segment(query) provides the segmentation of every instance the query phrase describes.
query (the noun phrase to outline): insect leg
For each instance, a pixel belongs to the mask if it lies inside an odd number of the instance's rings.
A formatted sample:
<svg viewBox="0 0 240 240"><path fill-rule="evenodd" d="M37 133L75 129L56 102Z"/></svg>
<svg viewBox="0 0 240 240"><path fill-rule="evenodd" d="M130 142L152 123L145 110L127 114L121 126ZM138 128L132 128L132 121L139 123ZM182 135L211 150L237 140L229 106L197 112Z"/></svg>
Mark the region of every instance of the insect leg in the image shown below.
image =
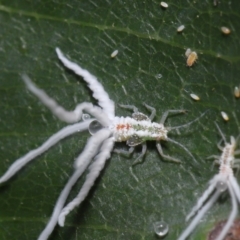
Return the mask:
<svg viewBox="0 0 240 240"><path fill-rule="evenodd" d="M219 158L219 157L218 155L218 159L215 159L212 164L211 169L212 171L215 165L220 165L221 164ZM211 156L210 155L210 157L211 157Z"/></svg>
<svg viewBox="0 0 240 240"><path fill-rule="evenodd" d="M239 155L240 154L240 150L236 150L234 153L234 155Z"/></svg>
<svg viewBox="0 0 240 240"><path fill-rule="evenodd" d="M234 158L234 166L236 163L236 167L238 164L239 166L240 160L239 158Z"/></svg>
<svg viewBox="0 0 240 240"><path fill-rule="evenodd" d="M171 127L170 126L169 130L177 129L185 127L187 127L193 123L197 121L206 114L209 110L207 110L200 115L200 116L193 120L185 124L179 126Z"/></svg>
<svg viewBox="0 0 240 240"><path fill-rule="evenodd" d="M134 107L136 106L130 105L123 105L119 104L120 107L133 110L132 118L138 121L144 121L142 120L150 121L149 117L146 115L138 111L138 108Z"/></svg>
<svg viewBox="0 0 240 240"><path fill-rule="evenodd" d="M235 174L238 175L240 168L240 159L234 159L234 163L232 164L232 168L233 168L237 169Z"/></svg>
<svg viewBox="0 0 240 240"><path fill-rule="evenodd" d="M160 142L157 142L156 145L157 149L159 153L163 158L165 160L178 163L181 163L181 161L177 159L170 156L164 154L162 150L162 148Z"/></svg>
<svg viewBox="0 0 240 240"><path fill-rule="evenodd" d="M141 154L136 158L138 159L135 159L132 165L132 166L143 162L143 158L146 153L147 149L147 146L145 141L143 144L142 142L142 150Z"/></svg>
<svg viewBox="0 0 240 240"><path fill-rule="evenodd" d="M178 142L173 140L174 139L167 138L167 141L171 142L179 146L185 150L193 159L196 163L197 161L188 149L183 145Z"/></svg>
<svg viewBox="0 0 240 240"><path fill-rule="evenodd" d="M132 105L129 105L117 104L122 108L133 110L134 113L138 113L139 112L137 107L136 107Z"/></svg>
<svg viewBox="0 0 240 240"><path fill-rule="evenodd" d="M225 136L216 122L214 122L222 138L222 141L223 139L225 146L227 143Z"/></svg>
<svg viewBox="0 0 240 240"><path fill-rule="evenodd" d="M223 151L224 148L221 146L221 144L223 140L222 138L218 143L217 146L220 151Z"/></svg>
<svg viewBox="0 0 240 240"><path fill-rule="evenodd" d="M156 109L150 106L145 103L144 102L144 106L150 111L151 111L151 115L149 117L150 120L152 121L156 115Z"/></svg>
<svg viewBox="0 0 240 240"><path fill-rule="evenodd" d="M216 160L220 158L220 156L218 155L212 155L206 158L209 159L215 159Z"/></svg>
<svg viewBox="0 0 240 240"><path fill-rule="evenodd" d="M120 149L114 149L113 152L116 153L121 154L125 156L130 157L130 156L133 152L135 149L135 147L130 147L128 151Z"/></svg>
<svg viewBox="0 0 240 240"><path fill-rule="evenodd" d="M209 159L214 159L213 163L212 164L211 169L213 169L215 165L216 164L220 165L220 159L219 161L220 156L216 155L212 155L206 158Z"/></svg>
<svg viewBox="0 0 240 240"><path fill-rule="evenodd" d="M164 124L166 120L168 117L169 113L184 113L187 111L185 110L167 110L163 115L160 122L162 124Z"/></svg>

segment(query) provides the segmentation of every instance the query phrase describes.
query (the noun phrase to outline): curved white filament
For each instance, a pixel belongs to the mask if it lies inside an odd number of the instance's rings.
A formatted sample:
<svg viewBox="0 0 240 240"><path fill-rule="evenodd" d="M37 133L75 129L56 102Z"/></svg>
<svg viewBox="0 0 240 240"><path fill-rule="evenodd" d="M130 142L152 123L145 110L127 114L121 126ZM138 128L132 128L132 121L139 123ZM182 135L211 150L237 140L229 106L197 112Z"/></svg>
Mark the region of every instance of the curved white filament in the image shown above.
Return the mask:
<svg viewBox="0 0 240 240"><path fill-rule="evenodd" d="M39 155L46 151L62 139L72 134L87 130L89 125L92 120L93 119L89 119L89 120L65 127L53 135L45 142L39 147L33 150L32 150L22 157L18 159L11 165L7 171L0 179L0 183L2 183L8 180L14 175L24 166Z"/></svg>
<svg viewBox="0 0 240 240"><path fill-rule="evenodd" d="M216 240L223 240L227 234L233 223L235 218L236 218L238 211L237 203L235 194L234 193L233 189L230 182L227 182L227 184L231 199L232 203L232 210L229 216L227 221L224 226L219 236L217 236Z"/></svg>
<svg viewBox="0 0 240 240"><path fill-rule="evenodd" d="M74 111L68 111L66 110L61 106L53 99L46 94L45 91L37 87L30 79L27 75L22 75L22 79L23 79L28 89L47 107L51 110L53 114L59 118L59 119L68 123L73 123L77 122L81 119L83 110L87 112L94 117L96 117L100 123L104 126L108 126L110 123L108 116L103 111L100 107L95 106L91 103L84 102L80 104L77 105Z"/></svg>
<svg viewBox="0 0 240 240"><path fill-rule="evenodd" d="M107 159L110 158L112 149L113 149L114 144L114 140L113 138L109 138L104 141L102 146L99 152L100 152L95 158L95 160L91 166L89 168L89 172L83 185L79 193L76 198L73 199L67 206L63 208L59 216L58 221L58 222L60 226L64 226L65 219L66 215L82 202L86 197L94 183L96 179L99 175L105 164Z"/></svg>
<svg viewBox="0 0 240 240"><path fill-rule="evenodd" d="M218 198L221 193L218 191L216 191L213 195L203 207L199 211L192 221L180 236L177 240L186 240L187 238L194 229L200 220L204 215L211 207L215 202Z"/></svg>
<svg viewBox="0 0 240 240"><path fill-rule="evenodd" d="M187 221L199 210L210 195L214 190L216 186L217 182L217 176L219 175L215 175L213 179L209 182L209 186L204 192L200 198L198 200L196 205L192 208L191 212L187 215L186 220Z"/></svg>
<svg viewBox="0 0 240 240"><path fill-rule="evenodd" d="M79 155L78 159L81 159L81 165L77 168L72 176L69 180L64 188L61 193L55 205L53 213L47 225L40 235L38 239L39 240L46 240L52 232L57 223L58 218L60 213L61 212L67 198L72 187L83 173L91 162L92 158L98 153L99 146L101 146L102 142L107 138L111 135L110 134L109 130L105 129L103 129L98 132L88 140L87 144L84 149L82 153ZM92 147L92 151L90 153L89 151L89 147Z"/></svg>
<svg viewBox="0 0 240 240"><path fill-rule="evenodd" d="M60 59L64 66L73 71L78 75L82 77L87 82L89 87L92 91L93 93L93 97L99 102L99 106L101 106L104 112L107 114L110 119L113 119L115 115L115 109L114 102L110 99L108 94L104 89L101 83L99 82L98 82L97 78L86 70L82 68L78 65L76 63L72 62L65 57L59 48L56 48L56 52L58 56L59 60Z"/></svg>

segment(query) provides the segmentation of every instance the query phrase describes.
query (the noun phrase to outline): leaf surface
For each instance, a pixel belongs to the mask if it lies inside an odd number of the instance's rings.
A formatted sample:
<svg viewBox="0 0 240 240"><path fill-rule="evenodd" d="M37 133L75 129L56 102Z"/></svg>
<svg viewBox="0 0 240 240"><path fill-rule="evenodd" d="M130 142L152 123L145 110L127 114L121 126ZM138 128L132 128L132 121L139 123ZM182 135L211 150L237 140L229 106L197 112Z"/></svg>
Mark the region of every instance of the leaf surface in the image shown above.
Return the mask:
<svg viewBox="0 0 240 240"><path fill-rule="evenodd" d="M206 115L188 127L171 132L169 136L189 149L196 158L197 163L181 148L169 142L163 143L163 152L181 160L181 164L166 162L160 157L153 142L148 142L148 150L144 162L133 167L133 175L128 169L141 151L139 148L130 159L113 153L89 195L82 205L69 215L64 229L57 226L50 240L69 239L157 239L152 224L157 221L165 221L169 226L169 232L165 239L176 239L186 226L185 217L207 186L208 182L217 171L217 167L212 168L212 161L205 159L211 155L220 153L215 144L221 139L213 122L216 121L228 139L239 134L240 99L236 99L233 94L234 87L239 86L240 60L239 34L240 23L239 18L240 6L237 1L222 1L215 7L212 1L168 1L168 9L162 9L158 1L103 1L99 0L87 1L31 1L23 0L7 1L1 0L0 5L1 42L0 85L0 147L0 173L3 174L14 160L40 145L50 136L66 125L57 119L25 88L20 75L26 73L40 87L67 109L74 109L77 103L88 101L97 104L83 80L64 68L59 62L55 53L55 47L59 47L69 58L88 70L97 77L116 104L116 116L130 116L131 112L118 106L117 103L135 105L143 114L148 114L143 102L157 109L156 122L160 121L162 114L169 109L188 109L187 114L172 116L167 119L166 126L179 126L191 121L207 110ZM74 160L81 152L89 136L87 132L66 139L22 169L18 174L0 188L0 239L36 239L48 221L59 194L72 173ZM207 233L216 222L227 218L231 208L230 200L228 196L222 201L214 205L193 235L193 239L205 239ZM190 68L186 66L185 50L190 48L198 53L198 61ZM68 201L75 197L84 181L83 177L71 192ZM231 29L231 35L223 35L220 29L223 25ZM230 117L229 122L224 122L219 111L225 111ZM196 93L201 99L197 102L190 98L190 93ZM176 29L182 24L186 26L182 33L177 33ZM116 49L120 52L114 59L110 58L111 53ZM116 143L116 148L128 149L124 144Z"/></svg>

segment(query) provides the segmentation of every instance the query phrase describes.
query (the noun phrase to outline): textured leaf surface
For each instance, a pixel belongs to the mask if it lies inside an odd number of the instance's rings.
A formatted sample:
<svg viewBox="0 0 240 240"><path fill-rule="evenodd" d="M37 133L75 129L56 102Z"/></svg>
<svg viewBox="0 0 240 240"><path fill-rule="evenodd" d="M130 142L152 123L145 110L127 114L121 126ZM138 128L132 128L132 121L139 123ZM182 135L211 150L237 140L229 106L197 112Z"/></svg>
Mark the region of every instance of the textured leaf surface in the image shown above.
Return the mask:
<svg viewBox="0 0 240 240"><path fill-rule="evenodd" d="M188 109L188 114L169 117L166 125L171 126L181 125L192 120L208 109L208 113L196 123L181 130L179 135L173 131L169 136L187 147L197 159L197 164L180 148L170 143L165 143L163 147L165 153L180 159L182 164L164 162L157 152L154 143L148 143L148 150L144 163L133 168L134 177L129 168L141 149L129 159L114 153L85 202L68 216L65 228L57 227L52 235L50 240L72 239L156 239L153 228L154 221L163 220L169 224L169 233L165 239L174 240L186 226L185 217L205 188L209 180L217 171L217 167L211 170L212 162L205 158L211 155L219 153L215 144L221 139L215 128L214 121L218 123L227 137L239 134L240 100L234 99L233 90L239 83L239 73L240 52L239 44L240 6L237 1L222 1L215 8L212 1L168 1L169 9L160 8L159 1L99 1L31 1L23 0L7 1L1 0L0 5L0 49L1 57L0 70L0 122L0 171L2 175L14 160L38 146L54 133L66 125L57 119L33 96L27 91L20 77L21 73L27 73L37 85L44 89L67 109L73 109L78 102L89 101L96 103L84 82L66 69L59 63L54 50L57 46L73 60L96 75L115 103L136 105L143 113L148 113L141 103L145 102L157 109L157 116L155 120L159 121L163 112L169 109ZM35 239L46 225L58 196L73 170L73 162L84 146L89 135L85 133L76 135L63 141L20 171L16 176L0 188L0 239ZM201 223L193 238L204 239L210 228L218 221L226 218L231 208L230 200L227 196L222 202L215 205ZM187 47L195 50L199 56L198 62L191 68L186 67L186 60L184 54ZM85 179L81 179L71 193L69 200L76 195ZM116 116L128 116L130 112L116 106ZM220 30L220 26L228 26L232 31L229 36L224 36ZM231 119L228 123L224 123L219 111L226 111ZM189 93L195 93L202 99L196 103L190 98ZM177 27L184 24L186 28L183 33L176 33ZM110 55L116 49L120 50L116 59L111 59ZM125 144L116 144L116 148L125 148Z"/></svg>

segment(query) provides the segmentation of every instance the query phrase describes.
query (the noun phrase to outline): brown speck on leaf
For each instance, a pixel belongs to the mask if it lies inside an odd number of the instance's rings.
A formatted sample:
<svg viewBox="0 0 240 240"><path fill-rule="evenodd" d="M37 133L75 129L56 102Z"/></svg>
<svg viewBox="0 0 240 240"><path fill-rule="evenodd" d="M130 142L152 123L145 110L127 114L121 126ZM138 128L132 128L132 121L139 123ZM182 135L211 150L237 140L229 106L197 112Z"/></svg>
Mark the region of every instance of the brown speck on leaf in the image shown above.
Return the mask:
<svg viewBox="0 0 240 240"><path fill-rule="evenodd" d="M224 240L240 240L240 219L238 219L234 221L233 225L229 230ZM216 224L215 228L211 230L211 231L208 236L207 240L213 240L217 239L217 237L221 232L223 228L226 223L226 219L225 221L222 221Z"/></svg>

